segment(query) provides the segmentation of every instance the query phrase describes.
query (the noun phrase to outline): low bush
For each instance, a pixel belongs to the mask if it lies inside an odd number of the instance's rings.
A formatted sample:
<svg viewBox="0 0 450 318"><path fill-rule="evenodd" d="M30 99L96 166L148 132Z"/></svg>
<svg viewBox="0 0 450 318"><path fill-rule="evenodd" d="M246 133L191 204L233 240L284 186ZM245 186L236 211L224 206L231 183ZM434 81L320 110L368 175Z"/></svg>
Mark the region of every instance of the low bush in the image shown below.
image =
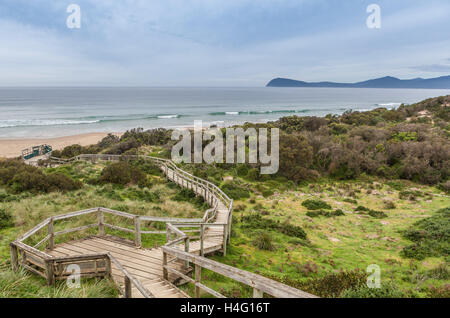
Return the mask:
<svg viewBox="0 0 450 318"><path fill-rule="evenodd" d="M275 247L273 243L273 239L271 235L269 233L263 232L259 232L252 241L252 244L259 249L264 250L271 251L275 250Z"/></svg>
<svg viewBox="0 0 450 318"><path fill-rule="evenodd" d="M306 239L306 232L302 228L298 226L292 225L286 222L282 223L267 218L263 218L260 214L252 213L253 214L245 215L241 216L241 227L246 228L259 229L272 230L277 231L286 235L294 237L301 239Z"/></svg>
<svg viewBox="0 0 450 318"><path fill-rule="evenodd" d="M308 199L302 202L302 206L306 207L309 210L317 210L324 209L328 210L332 208L331 207L329 204L322 200L318 199Z"/></svg>
<svg viewBox="0 0 450 318"><path fill-rule="evenodd" d="M181 202L182 201L190 201L196 197L196 196L195 192L191 189L184 188L180 188L172 198L175 201Z"/></svg>
<svg viewBox="0 0 450 318"><path fill-rule="evenodd" d="M405 294L393 283L383 283L380 288L369 288L368 286L364 285L358 288L345 290L341 295L342 298L404 298Z"/></svg>
<svg viewBox="0 0 450 318"><path fill-rule="evenodd" d="M405 191L400 191L398 195L399 195L399 199L404 200L409 200L413 201L417 199L415 198L422 197L423 197L424 194L422 192L418 191L404 190Z"/></svg>
<svg viewBox="0 0 450 318"><path fill-rule="evenodd" d="M363 206L358 206L358 207L354 209L354 211L359 212L367 212L371 210Z"/></svg>
<svg viewBox="0 0 450 318"><path fill-rule="evenodd" d="M437 211L433 216L421 220L415 223L407 230L403 234L404 237L414 242L414 244L404 248L401 253L404 257L421 260L427 257L435 256L437 257L441 256L448 257L450 254L450 207L448 207Z"/></svg>
<svg viewBox="0 0 450 318"><path fill-rule="evenodd" d="M357 212L367 214L374 218L378 218L379 219L388 217L389 216L385 213L381 211L379 211L373 210L363 206L357 206L359 207L355 208L355 212Z"/></svg>
<svg viewBox="0 0 450 318"><path fill-rule="evenodd" d="M383 218L387 218L388 216L387 214L381 211L370 210L368 213L371 217L379 219Z"/></svg>
<svg viewBox="0 0 450 318"><path fill-rule="evenodd" d="M312 218L319 217L319 216L330 217L342 216L346 214L340 209L336 209L335 211L326 211L322 210L314 211L310 211L306 212L306 215Z"/></svg>
<svg viewBox="0 0 450 318"><path fill-rule="evenodd" d="M311 279L305 281L301 281L290 276L286 275L281 278L271 274L270 278L310 293L317 296L325 298L331 298L340 297L343 292L350 289L358 289L366 285L367 276L366 272L358 269L353 270L341 271L337 273L332 273L323 277Z"/></svg>
<svg viewBox="0 0 450 318"><path fill-rule="evenodd" d="M250 197L250 193L248 189L236 182L225 182L221 187L222 190L231 198L235 200L244 199L244 198L248 198Z"/></svg>
<svg viewBox="0 0 450 318"><path fill-rule="evenodd" d="M3 208L0 208L0 229L8 228L14 226L13 220L12 216L10 212Z"/></svg>
<svg viewBox="0 0 450 318"><path fill-rule="evenodd" d="M274 193L274 191L269 189L264 190L262 192L262 196L265 198L272 196Z"/></svg>
<svg viewBox="0 0 450 318"><path fill-rule="evenodd" d="M142 186L146 185L146 176L141 169L132 166L125 162L117 162L109 165L102 170L99 180L100 183L109 183L121 185L125 185L131 183Z"/></svg>
<svg viewBox="0 0 450 318"><path fill-rule="evenodd" d="M243 164L241 164L237 166L236 170L236 174L240 177L246 177L248 173L249 169L247 165Z"/></svg>
<svg viewBox="0 0 450 318"><path fill-rule="evenodd" d="M442 286L436 287L432 286L428 289L427 294L428 297L431 298L450 298L450 284L445 284Z"/></svg>
<svg viewBox="0 0 450 318"><path fill-rule="evenodd" d="M384 204L384 208L387 209L395 209L396 207L395 203L394 202L389 200L386 200L382 203Z"/></svg>

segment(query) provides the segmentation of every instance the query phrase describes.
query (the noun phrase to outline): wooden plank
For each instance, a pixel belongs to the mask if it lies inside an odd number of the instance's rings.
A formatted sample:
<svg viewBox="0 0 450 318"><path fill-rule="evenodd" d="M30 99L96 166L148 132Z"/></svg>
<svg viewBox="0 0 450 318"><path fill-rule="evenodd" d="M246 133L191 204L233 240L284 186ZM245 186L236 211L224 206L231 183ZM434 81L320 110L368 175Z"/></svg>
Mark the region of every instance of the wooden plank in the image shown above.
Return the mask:
<svg viewBox="0 0 450 318"><path fill-rule="evenodd" d="M48 242L48 247L51 251L54 247L54 223L53 218L50 218L50 219L47 226L48 234L48 238L49 244ZM39 246L42 241L37 244Z"/></svg>
<svg viewBox="0 0 450 318"><path fill-rule="evenodd" d="M37 225L33 228L21 236L16 240L19 242L21 242L28 238L43 228L47 225L50 219L49 217L42 222Z"/></svg>
<svg viewBox="0 0 450 318"><path fill-rule="evenodd" d="M98 211L98 208L92 208L90 209L89 209L78 211L68 213L60 215L54 216L53 219L55 221L69 218L79 216L93 213Z"/></svg>
<svg viewBox="0 0 450 318"><path fill-rule="evenodd" d="M198 266L208 269L225 276L258 289L273 296L287 298L295 297L308 298L316 298L316 296L310 294L296 289L281 283L271 280L260 275L255 274L239 269L202 257L195 256L170 247L162 247L163 251L180 258L184 260L188 260Z"/></svg>
<svg viewBox="0 0 450 318"><path fill-rule="evenodd" d="M66 234L78 231L81 231L92 228L96 227L99 225L96 223L92 223L94 224L91 224L74 228L70 229L63 230L55 232L54 231L54 236Z"/></svg>
<svg viewBox="0 0 450 318"><path fill-rule="evenodd" d="M201 275L202 267L198 264L196 262L195 267L195 296L196 298L200 298L200 286L197 284L201 282Z"/></svg>
<svg viewBox="0 0 450 318"><path fill-rule="evenodd" d="M218 298L226 298L225 296L208 287L201 283L196 282L195 284L196 288L200 288Z"/></svg>
<svg viewBox="0 0 450 318"><path fill-rule="evenodd" d="M18 270L19 265L18 258L18 250L15 244L13 243L11 243L10 246L10 250L11 262L12 270L14 271Z"/></svg>
<svg viewBox="0 0 450 318"><path fill-rule="evenodd" d="M102 236L105 234L104 227L104 216L102 211L100 210L102 209L98 209L97 215L98 229L98 233L101 237Z"/></svg>
<svg viewBox="0 0 450 318"><path fill-rule="evenodd" d="M148 291L145 287L141 285L141 283L134 278L110 253L109 255L112 263L113 263L124 273L125 277L125 286L128 282L128 286L126 286L126 288L125 294L127 294L127 289L128 289L130 297L131 297L131 282L146 298L154 297L152 293Z"/></svg>
<svg viewBox="0 0 450 318"><path fill-rule="evenodd" d="M45 242L51 238L51 235L50 234L46 236L36 244L32 247L35 248L36 248L36 249ZM49 247L50 249L50 245L49 243Z"/></svg>
<svg viewBox="0 0 450 318"><path fill-rule="evenodd" d="M121 231L132 233L136 232L135 231L131 229L125 228L119 226L113 225L106 223L104 223L104 226L109 228Z"/></svg>
<svg viewBox="0 0 450 318"><path fill-rule="evenodd" d="M127 218L132 219L136 216L136 215L125 212L114 210L106 208L101 207L99 208L102 212L111 214Z"/></svg>
<svg viewBox="0 0 450 318"><path fill-rule="evenodd" d="M139 216L135 216L134 221L134 226L135 228L134 232L135 236L135 243L136 247L141 247L141 223L140 218Z"/></svg>

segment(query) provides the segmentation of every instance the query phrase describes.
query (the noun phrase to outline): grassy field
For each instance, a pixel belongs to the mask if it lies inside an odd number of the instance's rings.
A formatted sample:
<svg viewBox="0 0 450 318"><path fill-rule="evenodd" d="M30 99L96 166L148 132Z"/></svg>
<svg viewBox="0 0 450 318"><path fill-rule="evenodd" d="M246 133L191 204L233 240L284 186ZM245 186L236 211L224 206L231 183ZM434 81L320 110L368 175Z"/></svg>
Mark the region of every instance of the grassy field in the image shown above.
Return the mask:
<svg viewBox="0 0 450 318"><path fill-rule="evenodd" d="M435 211L450 206L450 198L435 187L422 186L408 181L388 181L371 177L362 177L357 181L345 181L335 182L325 179L314 183L297 186L284 180L273 179L254 181L240 178L235 170L224 170L209 167L216 174L207 174L209 178L223 187L225 191L230 183L238 186L228 187L239 197L234 204L232 239L225 258L219 254L211 257L215 260L285 282L291 285L308 290L309 286L320 285L319 281L346 271L365 270L369 264L380 265L382 284L392 285L406 297L429 297L432 287L439 288L449 283L448 270L448 259L444 256L417 260L401 257L401 250L412 243L401 234L417 221L432 216ZM14 226L0 229L0 297L117 297L117 292L109 280L83 280L81 289L70 289L60 282L56 288L46 287L43 279L21 271L16 273L10 270L8 244L20 235L49 216L100 206L142 215L185 217L201 217L206 208L205 204L188 196L173 184L169 183L158 173L146 173L147 186L101 184L97 182L105 165L78 162L64 167L45 169L45 173L62 173L83 183L82 189L74 191L35 194L27 193L13 194L5 188L0 188L0 209L11 212ZM231 297L245 297L251 295L251 289L206 270L203 277L205 284ZM164 235L143 236L143 245L149 248L164 244ZM59 224L60 229L92 223L87 217ZM309 199L320 200L324 208L309 210L302 203ZM370 216L369 210L385 212L382 218ZM112 219L109 223L131 226L118 219ZM162 228L165 224L147 224L147 228ZM322 211L325 215L315 216L313 211ZM192 286L183 286L188 292L192 292ZM262 220L255 219L255 215L261 216ZM61 239L77 238L73 236Z"/></svg>
<svg viewBox="0 0 450 318"><path fill-rule="evenodd" d="M13 218L13 226L6 228L0 228L0 297L114 297L118 293L111 282L102 280L83 280L81 290L67 288L64 283L58 284L57 288L46 287L45 280L24 272L15 273L10 270L9 253L9 243L48 217L65 213L99 206L141 215L199 218L203 216L206 205L199 201L189 202L189 198L180 197L180 189L172 183L167 183L161 175L146 175L150 180L151 188L141 188L137 186L122 186L109 184L99 185L93 185L87 184L89 179L97 178L105 165L92 165L88 163L77 162L71 165L46 170L47 173L62 172L83 182L83 187L79 190L65 193L55 192L44 194L33 194L29 193L11 194L4 189L0 188L0 211L9 211ZM94 223L96 216L91 215L70 219L56 224L55 231L65 228L71 228ZM144 247L151 248L165 244L165 235L143 235L142 242ZM95 230L87 230L80 233L68 234L57 238L55 242L83 237L89 234L95 234ZM105 222L131 228L132 224L123 219L105 215ZM165 229L165 223L147 223L142 229ZM132 234L106 229L106 234L115 234L126 238L133 239ZM45 230L37 233L28 243L36 243L46 235Z"/></svg>
<svg viewBox="0 0 450 318"><path fill-rule="evenodd" d="M398 183L388 186L380 180L371 182L348 182L332 183L322 182L310 187L306 186L293 191L277 193L267 198L259 196L235 203L238 211L234 212L234 233L227 257L216 257L219 261L284 281L302 284L342 270L353 270L358 268L365 271L368 265L375 264L380 265L382 282L393 284L407 295L417 297L425 297L430 287L442 286L449 283L448 274L445 279L432 273L440 268L448 268L448 261L443 257L430 257L420 261L400 257L400 251L411 243L400 234L418 220L431 216L436 210L450 206L450 198L434 188L422 186L416 190L417 185L407 183L401 188L412 189L421 195L413 200L398 198L402 190L396 190ZM262 214L265 219L269 219L302 227L308 236L306 240L283 234L276 230L268 231L256 227L250 228L240 221L243 216L256 214ZM321 216L312 218L306 215L309 210L300 203L311 198L319 198L330 205L332 209L341 209L345 215L332 217ZM378 219L354 210L359 206L384 211L387 217ZM258 248L258 236L261 231L267 232L272 246L268 251ZM233 293L237 293L235 286L228 292ZM218 283L221 288L228 288Z"/></svg>

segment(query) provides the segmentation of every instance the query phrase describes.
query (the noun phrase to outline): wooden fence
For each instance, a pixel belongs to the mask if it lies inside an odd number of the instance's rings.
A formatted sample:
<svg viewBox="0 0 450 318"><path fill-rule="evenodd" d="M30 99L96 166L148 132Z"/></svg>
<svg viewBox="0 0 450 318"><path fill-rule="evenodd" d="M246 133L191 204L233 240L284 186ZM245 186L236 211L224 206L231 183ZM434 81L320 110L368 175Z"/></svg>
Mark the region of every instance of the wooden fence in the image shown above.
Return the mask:
<svg viewBox="0 0 450 318"><path fill-rule="evenodd" d="M159 165L169 180L173 181L183 187L192 189L206 200L211 207L204 214L203 218L195 219L172 218L145 216L141 216L100 207L54 216L45 220L10 244L12 267L16 269L21 266L47 279L48 284L54 284L55 280L67 278L71 274L67 269L67 264L76 264L80 266L81 272L81 277L98 277L111 276L111 264L114 263L124 276L124 287L121 293L126 297L132 297L132 286L135 286L144 297L155 297L109 253L64 257L54 257L38 249L44 246L51 251L54 247L54 240L56 236L97 228L99 236L105 235L105 228L133 234L135 247L141 247L142 235L153 234L166 234L166 245L162 246L163 257L162 262L163 278L168 280L169 271L195 285L196 297L200 296L200 289L218 297L225 297L218 292L201 283L201 273L203 268L213 271L234 280L252 287L254 297L262 297L264 293L277 297L294 297L311 298L315 296L261 276L214 261L204 257L205 251L203 245L207 239L218 235L208 235L206 229L215 227L223 229L221 236L223 245L222 252L226 254L226 245L229 241L230 237L233 202L222 190L212 183L192 175L179 168L170 160L146 156L122 156L101 154L103 155L82 155L66 160L55 158L50 159L59 164L63 164L79 160L88 161L106 160L110 161L143 159L151 160ZM88 214L96 214L98 220L94 223L60 231L54 231L55 222ZM168 256L184 262L187 268L193 263L195 267L195 278L190 277L168 266ZM106 223L104 217L105 213L133 220L134 225L132 229ZM145 221L166 223L166 231L143 231L140 224ZM45 227L48 233L33 246L26 245L25 241ZM190 250L190 244L193 240L200 240L200 255L194 255ZM225 209L227 214L225 223L214 223L217 213Z"/></svg>

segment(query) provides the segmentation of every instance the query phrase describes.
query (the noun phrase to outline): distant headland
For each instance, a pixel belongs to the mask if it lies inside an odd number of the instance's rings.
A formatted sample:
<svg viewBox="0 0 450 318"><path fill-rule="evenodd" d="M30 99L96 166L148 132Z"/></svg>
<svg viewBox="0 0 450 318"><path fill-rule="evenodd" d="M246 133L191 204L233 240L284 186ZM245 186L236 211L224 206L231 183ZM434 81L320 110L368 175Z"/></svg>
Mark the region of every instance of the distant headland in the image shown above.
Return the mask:
<svg viewBox="0 0 450 318"><path fill-rule="evenodd" d="M323 82L308 82L284 78L276 78L271 80L265 87L317 87L340 88L384 88L427 89L450 89L450 76L445 76L427 79L421 78L410 79L404 80L389 76L355 83L341 83L325 81Z"/></svg>

